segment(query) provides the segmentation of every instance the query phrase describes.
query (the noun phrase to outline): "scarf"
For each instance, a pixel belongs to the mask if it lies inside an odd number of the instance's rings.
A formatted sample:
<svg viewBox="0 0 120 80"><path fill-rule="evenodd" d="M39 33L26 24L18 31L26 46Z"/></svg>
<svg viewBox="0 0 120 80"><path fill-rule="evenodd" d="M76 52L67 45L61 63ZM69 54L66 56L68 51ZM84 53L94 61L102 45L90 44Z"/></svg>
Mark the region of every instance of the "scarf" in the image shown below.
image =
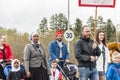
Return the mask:
<svg viewBox="0 0 120 80"><path fill-rule="evenodd" d="M16 72L20 70L20 61L18 59L14 59L11 64L12 66L12 67L11 71ZM14 67L14 63L16 60L19 64L19 67L17 68Z"/></svg>
<svg viewBox="0 0 120 80"><path fill-rule="evenodd" d="M58 44L60 48L60 56L58 57L62 58L62 49L63 45L62 44L62 40L61 42L57 41Z"/></svg>

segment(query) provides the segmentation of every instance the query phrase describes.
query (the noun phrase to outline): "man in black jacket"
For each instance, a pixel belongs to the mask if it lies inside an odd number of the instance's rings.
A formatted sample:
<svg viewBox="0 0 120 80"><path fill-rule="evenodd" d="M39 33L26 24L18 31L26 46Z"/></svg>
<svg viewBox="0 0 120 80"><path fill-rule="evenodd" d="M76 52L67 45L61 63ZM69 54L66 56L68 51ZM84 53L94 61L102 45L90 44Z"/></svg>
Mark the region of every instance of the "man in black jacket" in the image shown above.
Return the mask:
<svg viewBox="0 0 120 80"><path fill-rule="evenodd" d="M89 80L87 79L94 80L99 80L98 75L98 73L96 67L96 62L97 58L100 54L101 53L99 48L98 48L96 43L94 43L94 41L90 39L91 35L91 31L89 26L86 25L82 27L82 35L80 37L75 43L74 50L76 60L77 59L79 66L78 64L80 76L80 80Z"/></svg>

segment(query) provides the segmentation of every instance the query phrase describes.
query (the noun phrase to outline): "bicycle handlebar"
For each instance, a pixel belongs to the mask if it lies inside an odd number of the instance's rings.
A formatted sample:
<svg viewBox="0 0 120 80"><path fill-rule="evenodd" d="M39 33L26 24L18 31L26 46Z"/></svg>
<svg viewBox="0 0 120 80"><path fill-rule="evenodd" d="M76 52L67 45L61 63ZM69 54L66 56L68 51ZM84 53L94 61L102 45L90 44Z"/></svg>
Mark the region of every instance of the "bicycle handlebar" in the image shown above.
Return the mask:
<svg viewBox="0 0 120 80"><path fill-rule="evenodd" d="M7 64L11 63L11 60L9 59L4 59L0 61L0 64Z"/></svg>

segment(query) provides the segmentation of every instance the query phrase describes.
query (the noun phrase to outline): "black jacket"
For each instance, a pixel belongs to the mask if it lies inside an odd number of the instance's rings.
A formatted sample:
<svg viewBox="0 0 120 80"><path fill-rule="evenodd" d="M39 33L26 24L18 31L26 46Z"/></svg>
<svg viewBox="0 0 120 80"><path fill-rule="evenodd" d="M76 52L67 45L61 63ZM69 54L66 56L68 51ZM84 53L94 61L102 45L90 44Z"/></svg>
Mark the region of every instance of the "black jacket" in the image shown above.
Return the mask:
<svg viewBox="0 0 120 80"><path fill-rule="evenodd" d="M8 76L8 79L6 80L19 80L24 78L24 76L22 72L23 71L12 72L11 70Z"/></svg>
<svg viewBox="0 0 120 80"><path fill-rule="evenodd" d="M98 47L94 50L92 49L93 41L94 40L88 39L83 38L85 37L80 37L75 43L74 47L74 51L75 57L77 60L80 68L81 67L95 67L96 66L96 62L91 62L90 60L90 56L100 56L101 53L99 47Z"/></svg>

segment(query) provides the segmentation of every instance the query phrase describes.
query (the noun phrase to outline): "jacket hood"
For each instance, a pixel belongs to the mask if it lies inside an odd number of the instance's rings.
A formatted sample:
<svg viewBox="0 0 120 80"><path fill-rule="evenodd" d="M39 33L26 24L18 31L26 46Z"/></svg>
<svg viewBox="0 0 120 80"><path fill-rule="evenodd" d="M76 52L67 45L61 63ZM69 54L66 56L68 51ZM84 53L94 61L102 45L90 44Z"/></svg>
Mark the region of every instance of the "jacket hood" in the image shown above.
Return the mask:
<svg viewBox="0 0 120 80"><path fill-rule="evenodd" d="M120 63L116 64L117 63L111 63L107 66L113 66L119 68L120 68Z"/></svg>

